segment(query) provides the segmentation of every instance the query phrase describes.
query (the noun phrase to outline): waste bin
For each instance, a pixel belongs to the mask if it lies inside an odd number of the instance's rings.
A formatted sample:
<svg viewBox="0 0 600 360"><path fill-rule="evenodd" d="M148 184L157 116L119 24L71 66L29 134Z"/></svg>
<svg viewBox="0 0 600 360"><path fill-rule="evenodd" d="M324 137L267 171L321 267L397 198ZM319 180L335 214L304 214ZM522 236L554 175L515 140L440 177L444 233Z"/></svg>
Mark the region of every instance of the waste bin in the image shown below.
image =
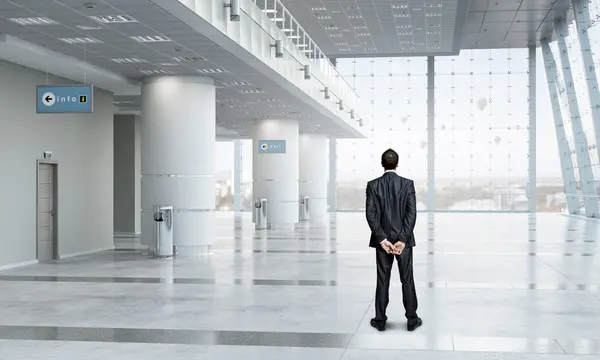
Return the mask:
<svg viewBox="0 0 600 360"><path fill-rule="evenodd" d="M163 206L155 205L154 208L155 234L155 242L156 246L155 257L160 258L173 258L173 206Z"/></svg>
<svg viewBox="0 0 600 360"><path fill-rule="evenodd" d="M253 216L255 224L255 230L263 230L268 228L267 205L267 199L261 199L254 202Z"/></svg>
<svg viewBox="0 0 600 360"><path fill-rule="evenodd" d="M309 212L309 197L305 196L302 196L300 200L300 220L303 221L307 221L310 219Z"/></svg>

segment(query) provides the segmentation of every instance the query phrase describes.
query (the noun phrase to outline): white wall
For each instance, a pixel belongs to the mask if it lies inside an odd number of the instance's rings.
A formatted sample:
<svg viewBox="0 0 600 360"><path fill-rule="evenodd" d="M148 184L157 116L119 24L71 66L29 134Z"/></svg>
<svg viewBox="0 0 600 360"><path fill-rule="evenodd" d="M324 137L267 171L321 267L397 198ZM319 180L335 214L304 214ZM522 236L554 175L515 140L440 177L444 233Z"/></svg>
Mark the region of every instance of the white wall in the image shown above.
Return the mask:
<svg viewBox="0 0 600 360"><path fill-rule="evenodd" d="M53 151L52 159L58 161L58 240L61 255L67 255L112 247L113 239L113 113L112 94L97 89L95 93L94 114L36 115L36 84L67 84L70 82L0 60L0 205L12 208L0 217L0 266L36 260L36 160L42 158L45 150Z"/></svg>

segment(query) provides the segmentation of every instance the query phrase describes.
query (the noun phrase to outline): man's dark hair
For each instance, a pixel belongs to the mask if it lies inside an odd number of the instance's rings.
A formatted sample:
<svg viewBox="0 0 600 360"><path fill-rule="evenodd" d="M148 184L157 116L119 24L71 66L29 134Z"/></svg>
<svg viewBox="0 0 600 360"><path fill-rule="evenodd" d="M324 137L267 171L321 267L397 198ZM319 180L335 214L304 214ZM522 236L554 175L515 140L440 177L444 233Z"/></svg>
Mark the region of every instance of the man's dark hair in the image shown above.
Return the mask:
<svg viewBox="0 0 600 360"><path fill-rule="evenodd" d="M385 170L395 170L398 166L399 159L398 155L394 150L390 149L388 149L382 154L381 159L381 164Z"/></svg>

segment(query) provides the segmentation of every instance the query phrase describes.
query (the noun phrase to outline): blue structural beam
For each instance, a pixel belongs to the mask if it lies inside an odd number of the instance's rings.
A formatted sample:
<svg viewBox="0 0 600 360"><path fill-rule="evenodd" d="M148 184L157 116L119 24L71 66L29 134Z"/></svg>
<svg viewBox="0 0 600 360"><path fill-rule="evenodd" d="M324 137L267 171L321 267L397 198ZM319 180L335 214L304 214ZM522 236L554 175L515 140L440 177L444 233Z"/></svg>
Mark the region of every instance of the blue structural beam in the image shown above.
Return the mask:
<svg viewBox="0 0 600 360"><path fill-rule="evenodd" d="M577 193L576 181L574 171L574 167L568 142L561 110L561 106L559 100L558 74L556 68L557 65L548 43L542 40L542 54L544 62L546 78L552 107L554 120L556 137L559 151L559 155L564 185L564 190L567 195L567 202L568 212L572 214L578 213L580 208Z"/></svg>
<svg viewBox="0 0 600 360"><path fill-rule="evenodd" d="M593 121L594 129L594 138L595 150L600 160L600 147L596 146L600 143L600 95L596 68L593 55L593 51L589 36L588 30L592 25L589 4L589 0L573 0L573 5L575 20L581 51L590 105L590 110ZM594 179L597 181L600 179Z"/></svg>
<svg viewBox="0 0 600 360"><path fill-rule="evenodd" d="M596 195L594 179L590 160L588 143L581 120L581 114L574 85L574 80L571 68L571 63L569 54L566 43L566 38L568 35L568 28L565 21L561 20L556 22L555 30L564 80L565 89L573 134L580 178L580 184L583 195L585 211L587 217L596 217L598 213L598 207L596 199Z"/></svg>

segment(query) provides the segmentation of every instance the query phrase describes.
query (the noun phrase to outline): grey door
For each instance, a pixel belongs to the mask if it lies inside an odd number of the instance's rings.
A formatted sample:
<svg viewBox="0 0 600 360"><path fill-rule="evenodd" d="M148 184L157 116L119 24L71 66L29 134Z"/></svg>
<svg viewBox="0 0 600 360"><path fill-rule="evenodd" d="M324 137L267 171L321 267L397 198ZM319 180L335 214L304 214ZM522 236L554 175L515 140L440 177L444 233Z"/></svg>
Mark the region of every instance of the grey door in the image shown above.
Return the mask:
<svg viewBox="0 0 600 360"><path fill-rule="evenodd" d="M47 262L55 259L55 240L54 236L55 232L55 194L54 193L55 165L47 164L39 164L38 175L38 232L37 257L40 262Z"/></svg>

